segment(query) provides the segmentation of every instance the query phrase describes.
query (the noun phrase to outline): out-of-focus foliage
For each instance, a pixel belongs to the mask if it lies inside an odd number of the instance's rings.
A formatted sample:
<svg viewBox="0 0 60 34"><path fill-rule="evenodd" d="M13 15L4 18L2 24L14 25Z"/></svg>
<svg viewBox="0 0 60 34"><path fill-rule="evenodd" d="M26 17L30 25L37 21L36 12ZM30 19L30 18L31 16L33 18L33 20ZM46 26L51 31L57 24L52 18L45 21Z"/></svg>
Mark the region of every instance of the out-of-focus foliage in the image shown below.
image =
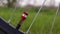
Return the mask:
<svg viewBox="0 0 60 34"><path fill-rule="evenodd" d="M15 4L16 0L12 0L11 2L11 0L7 0L8 2L7 6L10 7L14 7L14 2Z"/></svg>

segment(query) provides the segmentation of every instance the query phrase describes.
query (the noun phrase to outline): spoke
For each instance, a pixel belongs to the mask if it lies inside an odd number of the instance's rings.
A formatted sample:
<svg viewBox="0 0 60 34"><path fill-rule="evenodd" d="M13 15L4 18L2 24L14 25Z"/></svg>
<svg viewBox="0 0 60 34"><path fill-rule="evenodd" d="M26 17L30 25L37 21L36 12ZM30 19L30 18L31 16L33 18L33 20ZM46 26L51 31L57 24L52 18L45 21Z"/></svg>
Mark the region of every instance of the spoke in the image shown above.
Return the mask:
<svg viewBox="0 0 60 34"><path fill-rule="evenodd" d="M18 0L15 4L15 6L13 12L12 11L11 16L9 20L8 21L9 24L11 22L15 12L16 12L16 10L18 3L20 0Z"/></svg>
<svg viewBox="0 0 60 34"><path fill-rule="evenodd" d="M52 24L49 34L52 34L52 32L55 22L56 18L58 14L59 9L59 5L57 8L56 14L52 23Z"/></svg>
<svg viewBox="0 0 60 34"><path fill-rule="evenodd" d="M41 9L42 9L44 5L46 0L44 0L44 1L41 7L38 11L31 24L26 33L27 34L29 33L29 31L34 23L38 15L41 11Z"/></svg>

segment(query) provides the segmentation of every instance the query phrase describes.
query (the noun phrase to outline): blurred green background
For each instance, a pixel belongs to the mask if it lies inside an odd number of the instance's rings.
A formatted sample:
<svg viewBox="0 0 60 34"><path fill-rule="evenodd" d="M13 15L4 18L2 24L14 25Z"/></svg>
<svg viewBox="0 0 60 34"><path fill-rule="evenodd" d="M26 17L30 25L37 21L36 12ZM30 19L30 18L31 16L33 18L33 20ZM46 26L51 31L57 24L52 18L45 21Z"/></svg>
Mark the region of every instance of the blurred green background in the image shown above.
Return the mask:
<svg viewBox="0 0 60 34"><path fill-rule="evenodd" d="M52 22L54 18L56 12L56 8L46 8L44 7L39 14L34 23L31 29L30 30L29 34L49 34L52 24ZM39 9L40 8L17 8L15 14L14 12L14 17L13 15L12 20L10 24L12 24L15 28L18 23L22 14L24 11L28 11L29 14L27 18L23 23L20 29L25 32L26 32L30 25L32 21ZM0 7L0 16L3 17L7 22L11 16L12 11L13 13L14 8L6 8ZM55 34L60 34L60 9L57 17L55 21L55 22L52 33Z"/></svg>

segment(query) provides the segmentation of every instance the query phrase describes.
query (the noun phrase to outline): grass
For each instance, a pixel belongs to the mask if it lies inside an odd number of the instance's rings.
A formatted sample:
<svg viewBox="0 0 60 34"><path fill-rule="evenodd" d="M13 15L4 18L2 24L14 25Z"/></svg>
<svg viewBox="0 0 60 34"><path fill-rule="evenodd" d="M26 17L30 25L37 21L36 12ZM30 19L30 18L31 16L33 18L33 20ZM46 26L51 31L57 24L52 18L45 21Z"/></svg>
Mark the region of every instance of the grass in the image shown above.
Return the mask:
<svg viewBox="0 0 60 34"><path fill-rule="evenodd" d="M41 12L36 19L31 29L30 30L29 34L49 34L52 23L53 20L55 15L56 9L52 8L43 8L41 11ZM38 8L36 9L37 8L26 9L20 8L22 9L17 8L16 12L15 12L13 17L11 23L15 28L20 19L20 17L22 14L22 12L27 10L29 13L28 17L27 18L22 25L20 29L24 31L25 32L26 32L30 25L37 12ZM14 9L12 8L0 8L0 16L2 17L7 21L8 21L10 17L12 12L13 12ZM60 9L59 12L55 22L54 27L52 33L55 34L60 34Z"/></svg>

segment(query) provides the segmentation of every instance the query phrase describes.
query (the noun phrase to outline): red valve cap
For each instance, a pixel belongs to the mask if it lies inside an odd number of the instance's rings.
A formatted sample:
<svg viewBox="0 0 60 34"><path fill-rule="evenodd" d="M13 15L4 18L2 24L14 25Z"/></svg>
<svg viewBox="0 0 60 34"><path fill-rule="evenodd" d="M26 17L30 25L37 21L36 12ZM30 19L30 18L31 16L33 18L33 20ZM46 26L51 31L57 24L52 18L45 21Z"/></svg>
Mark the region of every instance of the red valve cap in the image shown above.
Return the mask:
<svg viewBox="0 0 60 34"><path fill-rule="evenodd" d="M22 12L26 15L28 15L28 12Z"/></svg>
<svg viewBox="0 0 60 34"><path fill-rule="evenodd" d="M21 20L25 20L28 15L28 12L23 12L22 17L21 15Z"/></svg>

